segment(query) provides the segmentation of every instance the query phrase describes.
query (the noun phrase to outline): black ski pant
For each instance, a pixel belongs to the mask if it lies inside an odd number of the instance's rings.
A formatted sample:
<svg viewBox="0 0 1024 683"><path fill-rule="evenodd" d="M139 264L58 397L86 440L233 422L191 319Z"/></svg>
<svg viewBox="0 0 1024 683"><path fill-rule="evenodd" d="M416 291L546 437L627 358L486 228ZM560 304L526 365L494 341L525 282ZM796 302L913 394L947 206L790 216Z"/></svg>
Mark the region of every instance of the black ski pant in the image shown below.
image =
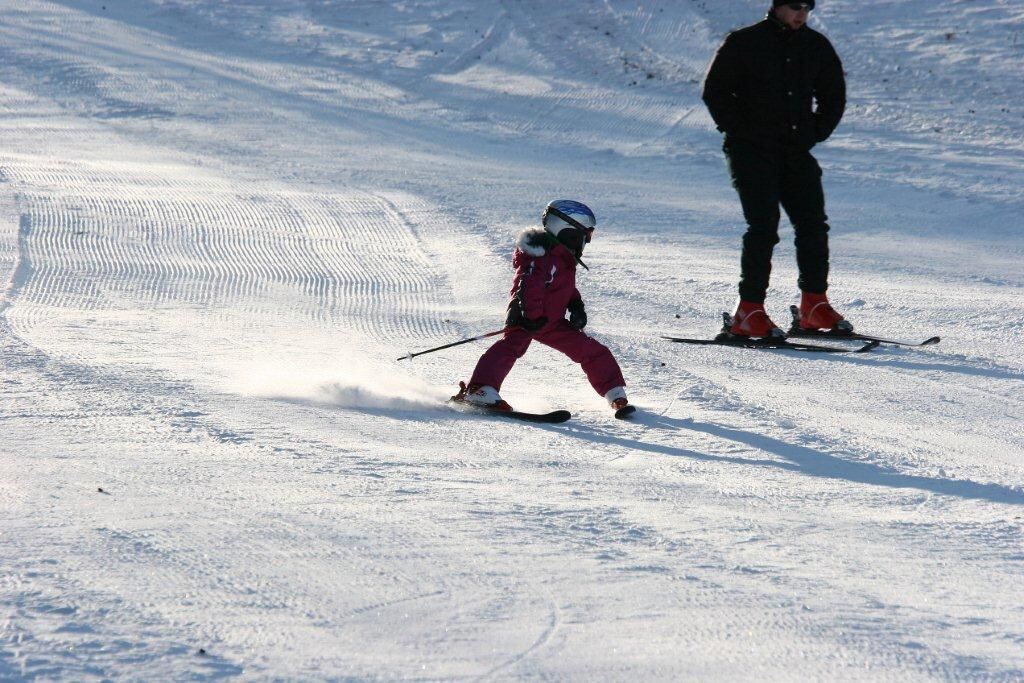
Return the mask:
<svg viewBox="0 0 1024 683"><path fill-rule="evenodd" d="M767 147L745 140L727 137L723 147L734 187L738 192L747 226L743 239L739 293L741 300L764 303L769 283L773 250L779 239L780 204L794 226L797 263L799 272L798 286L803 291L822 293L826 291L829 266L828 231L820 166L808 150L781 146Z"/></svg>

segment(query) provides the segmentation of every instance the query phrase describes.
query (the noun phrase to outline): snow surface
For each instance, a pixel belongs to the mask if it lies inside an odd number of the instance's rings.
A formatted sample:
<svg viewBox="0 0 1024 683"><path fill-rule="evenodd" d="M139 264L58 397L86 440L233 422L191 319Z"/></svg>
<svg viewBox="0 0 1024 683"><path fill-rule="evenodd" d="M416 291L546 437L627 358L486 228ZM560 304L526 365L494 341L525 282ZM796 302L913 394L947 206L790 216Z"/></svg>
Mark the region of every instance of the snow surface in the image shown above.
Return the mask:
<svg viewBox="0 0 1024 683"><path fill-rule="evenodd" d="M735 295L741 217L712 125L698 95L703 71L727 31L760 19L766 0L395 0L16 0L0 4L0 680L227 678L319 679L832 680L1024 679L1024 80L1024 4L1019 0L821 0L811 23L831 37L849 71L850 109L833 139L819 148L833 229L832 300L864 331L903 338L944 337L937 348L882 347L866 355L828 357L671 345L660 334L712 334ZM635 423L616 422L576 368L546 348L531 348L502 391L518 409L572 408L571 422L539 427L455 414L442 405L486 346L477 342L405 362L394 358L501 326L514 237L558 197L585 200L600 220L580 281L594 334L616 352L641 413ZM769 310L782 323L797 291L789 227L776 253Z"/></svg>

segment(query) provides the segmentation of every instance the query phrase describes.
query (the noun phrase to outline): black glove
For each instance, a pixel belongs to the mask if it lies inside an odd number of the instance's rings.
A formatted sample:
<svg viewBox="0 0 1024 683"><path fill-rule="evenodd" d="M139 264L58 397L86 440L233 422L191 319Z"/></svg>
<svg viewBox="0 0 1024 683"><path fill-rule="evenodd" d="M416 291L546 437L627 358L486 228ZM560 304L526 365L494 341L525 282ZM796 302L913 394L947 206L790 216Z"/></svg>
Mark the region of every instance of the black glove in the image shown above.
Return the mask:
<svg viewBox="0 0 1024 683"><path fill-rule="evenodd" d="M576 330L581 330L585 328L587 324L587 316L585 310L583 301L579 298L570 302L567 307L569 314L569 326Z"/></svg>
<svg viewBox="0 0 1024 683"><path fill-rule="evenodd" d="M505 323L506 328L511 327L519 327L531 332L536 332L546 325L548 321L544 315L534 319L525 318L517 302L513 301L509 305Z"/></svg>

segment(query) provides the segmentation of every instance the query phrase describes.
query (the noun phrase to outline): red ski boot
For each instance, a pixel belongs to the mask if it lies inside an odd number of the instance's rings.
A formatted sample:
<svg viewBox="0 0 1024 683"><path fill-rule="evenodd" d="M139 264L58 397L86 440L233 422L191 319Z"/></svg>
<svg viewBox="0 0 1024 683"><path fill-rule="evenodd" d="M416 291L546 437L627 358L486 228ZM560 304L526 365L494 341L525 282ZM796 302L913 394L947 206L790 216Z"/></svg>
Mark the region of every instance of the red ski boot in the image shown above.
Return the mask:
<svg viewBox="0 0 1024 683"><path fill-rule="evenodd" d="M732 323L729 329L730 334L739 336L760 338L767 337L785 337L784 332L774 324L765 311L764 304L747 301L740 299L732 316Z"/></svg>
<svg viewBox="0 0 1024 683"><path fill-rule="evenodd" d="M840 332L848 333L853 331L853 326L843 316L833 309L824 293L819 294L808 292L802 292L801 301L799 308L799 329L804 330L833 330Z"/></svg>

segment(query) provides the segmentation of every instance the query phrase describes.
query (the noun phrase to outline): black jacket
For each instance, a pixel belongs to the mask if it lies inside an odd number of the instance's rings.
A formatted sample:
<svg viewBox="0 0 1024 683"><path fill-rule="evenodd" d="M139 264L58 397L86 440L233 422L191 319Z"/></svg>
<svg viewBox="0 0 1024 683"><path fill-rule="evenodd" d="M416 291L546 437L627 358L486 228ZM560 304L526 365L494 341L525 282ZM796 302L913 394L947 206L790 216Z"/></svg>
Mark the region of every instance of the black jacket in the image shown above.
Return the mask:
<svg viewBox="0 0 1024 683"><path fill-rule="evenodd" d="M807 149L828 138L841 120L845 107L845 81L840 59L826 37L805 25L794 32L769 14L765 20L729 34L714 58L704 82L703 98L719 130L731 136L769 145L792 146Z"/></svg>

